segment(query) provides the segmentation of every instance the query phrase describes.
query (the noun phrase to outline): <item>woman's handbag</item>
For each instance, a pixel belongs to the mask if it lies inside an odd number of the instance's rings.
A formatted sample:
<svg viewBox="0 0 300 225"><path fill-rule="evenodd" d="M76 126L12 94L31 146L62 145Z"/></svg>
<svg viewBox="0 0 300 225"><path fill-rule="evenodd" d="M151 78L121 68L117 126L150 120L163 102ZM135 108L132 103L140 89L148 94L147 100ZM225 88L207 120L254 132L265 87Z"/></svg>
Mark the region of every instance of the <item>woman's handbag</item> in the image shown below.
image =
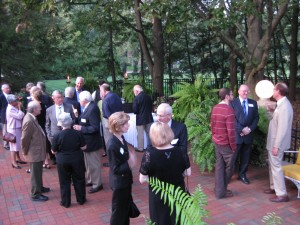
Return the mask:
<svg viewBox="0 0 300 225"><path fill-rule="evenodd" d="M129 217L131 218L135 218L139 216L140 214L140 212L138 208L134 202L132 201L130 206L129 213Z"/></svg>
<svg viewBox="0 0 300 225"><path fill-rule="evenodd" d="M3 137L3 140L8 142L15 143L16 143L16 136L13 134L8 132L7 131Z"/></svg>

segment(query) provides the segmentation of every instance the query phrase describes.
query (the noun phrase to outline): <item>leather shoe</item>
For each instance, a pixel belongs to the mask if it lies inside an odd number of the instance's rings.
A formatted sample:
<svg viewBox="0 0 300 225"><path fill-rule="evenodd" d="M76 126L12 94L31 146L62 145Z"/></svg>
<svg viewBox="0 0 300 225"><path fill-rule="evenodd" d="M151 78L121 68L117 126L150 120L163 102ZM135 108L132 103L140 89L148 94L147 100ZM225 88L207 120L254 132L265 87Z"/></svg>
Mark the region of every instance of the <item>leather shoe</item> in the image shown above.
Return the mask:
<svg viewBox="0 0 300 225"><path fill-rule="evenodd" d="M102 190L103 189L103 185L99 185L101 186L95 188L91 188L89 191L89 193L94 193Z"/></svg>
<svg viewBox="0 0 300 225"><path fill-rule="evenodd" d="M41 193L46 193L50 191L50 188L46 187L42 187L41 189Z"/></svg>
<svg viewBox="0 0 300 225"><path fill-rule="evenodd" d="M70 206L70 204L65 204L61 201L60 200L60 205L66 208L69 208Z"/></svg>
<svg viewBox="0 0 300 225"><path fill-rule="evenodd" d="M49 198L48 197L41 194L36 196L31 198L33 202L34 201L47 201Z"/></svg>
<svg viewBox="0 0 300 225"><path fill-rule="evenodd" d="M78 201L79 206L80 205L83 205L86 201L86 199L82 200L84 201Z"/></svg>
<svg viewBox="0 0 300 225"><path fill-rule="evenodd" d="M9 146L5 146L4 149L9 150L10 150L10 147Z"/></svg>
<svg viewBox="0 0 300 225"><path fill-rule="evenodd" d="M92 186L92 183L88 183L87 182L86 187Z"/></svg>
<svg viewBox="0 0 300 225"><path fill-rule="evenodd" d="M103 153L102 156L102 157L106 157L107 155L107 153Z"/></svg>
<svg viewBox="0 0 300 225"><path fill-rule="evenodd" d="M17 161L19 160L15 161L20 164L27 164L27 162L21 161Z"/></svg>
<svg viewBox="0 0 300 225"><path fill-rule="evenodd" d="M275 190L273 189L267 189L263 191L265 192L263 193L268 194L275 194Z"/></svg>
<svg viewBox="0 0 300 225"><path fill-rule="evenodd" d="M222 197L225 198L233 197L233 193L231 192L226 191L226 194Z"/></svg>
<svg viewBox="0 0 300 225"><path fill-rule="evenodd" d="M278 196L268 199L272 202L288 202L289 201L289 197L287 196Z"/></svg>
<svg viewBox="0 0 300 225"><path fill-rule="evenodd" d="M240 181L243 182L245 184L250 184L250 181L246 178L248 177L238 177L238 180L242 180Z"/></svg>

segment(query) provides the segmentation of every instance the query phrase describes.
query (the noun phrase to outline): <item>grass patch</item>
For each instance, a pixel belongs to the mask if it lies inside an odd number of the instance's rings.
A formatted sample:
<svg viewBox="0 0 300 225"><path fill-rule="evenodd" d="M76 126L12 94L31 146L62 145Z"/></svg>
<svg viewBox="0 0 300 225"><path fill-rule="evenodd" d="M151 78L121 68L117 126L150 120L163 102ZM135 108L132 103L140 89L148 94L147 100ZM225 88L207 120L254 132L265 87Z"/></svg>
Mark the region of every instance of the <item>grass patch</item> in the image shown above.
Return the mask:
<svg viewBox="0 0 300 225"><path fill-rule="evenodd" d="M61 79L63 80L45 80L44 82L46 86L46 92L51 95L54 90L58 90L63 92L61 93L64 93L65 88L69 86L66 82L66 79ZM71 79L71 81L70 86L74 86L75 83L75 79Z"/></svg>

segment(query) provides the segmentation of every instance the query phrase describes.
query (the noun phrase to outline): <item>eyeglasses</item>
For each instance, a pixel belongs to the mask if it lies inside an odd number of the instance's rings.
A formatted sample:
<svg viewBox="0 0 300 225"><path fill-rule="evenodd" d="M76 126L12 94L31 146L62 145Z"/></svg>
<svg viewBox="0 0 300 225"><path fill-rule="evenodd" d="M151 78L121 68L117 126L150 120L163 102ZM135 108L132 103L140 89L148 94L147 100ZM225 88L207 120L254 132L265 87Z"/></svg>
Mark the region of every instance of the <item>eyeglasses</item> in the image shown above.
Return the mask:
<svg viewBox="0 0 300 225"><path fill-rule="evenodd" d="M157 117L165 117L169 115L170 114L163 115L157 114Z"/></svg>

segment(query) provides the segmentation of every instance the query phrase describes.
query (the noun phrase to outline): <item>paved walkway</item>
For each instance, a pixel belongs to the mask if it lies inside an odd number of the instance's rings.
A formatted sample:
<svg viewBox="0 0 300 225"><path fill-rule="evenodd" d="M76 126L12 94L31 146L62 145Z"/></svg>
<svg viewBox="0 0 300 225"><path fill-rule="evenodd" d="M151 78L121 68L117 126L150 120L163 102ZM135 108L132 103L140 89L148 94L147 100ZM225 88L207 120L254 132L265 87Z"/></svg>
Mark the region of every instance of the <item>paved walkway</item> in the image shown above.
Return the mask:
<svg viewBox="0 0 300 225"><path fill-rule="evenodd" d="M59 205L60 198L57 172L55 166L50 169L44 169L44 186L52 188L47 195L50 200L44 203L31 201L29 193L30 175L25 172L28 166L22 166L21 170L11 168L9 151L0 149L0 225L17 224L23 225L56 224L62 225L73 224L80 224L84 225L93 224L109 224L112 192L109 188L108 181L108 168L103 168L102 171L104 190L93 194L87 194L87 203L81 206L76 203L74 193L72 196L72 203L70 208L64 208ZM235 175L229 187L233 192L235 196L231 198L218 200L214 196L213 192L214 184L214 179L213 174L200 174L199 169L193 164L193 175L189 180L190 189L192 192L197 184L201 184L205 193L208 197L208 204L207 208L210 212L210 217L206 220L208 224L215 225L225 225L230 222L237 224L255 225L264 223L261 222L262 217L269 212L274 212L284 220L283 224L300 224L300 199L297 199L297 190L292 183L287 182L290 202L286 203L273 203L268 200L269 195L263 194L262 190L268 187L268 174L266 168L250 168L249 175L251 185L245 185L236 180ZM134 171L133 197L141 212L148 217L148 194L147 185L141 185L138 181L138 167ZM139 218L131 219L131 224L136 225L145 225L144 219L141 215ZM102 163L107 162L107 157L102 159ZM140 159L142 154L138 154Z"/></svg>

